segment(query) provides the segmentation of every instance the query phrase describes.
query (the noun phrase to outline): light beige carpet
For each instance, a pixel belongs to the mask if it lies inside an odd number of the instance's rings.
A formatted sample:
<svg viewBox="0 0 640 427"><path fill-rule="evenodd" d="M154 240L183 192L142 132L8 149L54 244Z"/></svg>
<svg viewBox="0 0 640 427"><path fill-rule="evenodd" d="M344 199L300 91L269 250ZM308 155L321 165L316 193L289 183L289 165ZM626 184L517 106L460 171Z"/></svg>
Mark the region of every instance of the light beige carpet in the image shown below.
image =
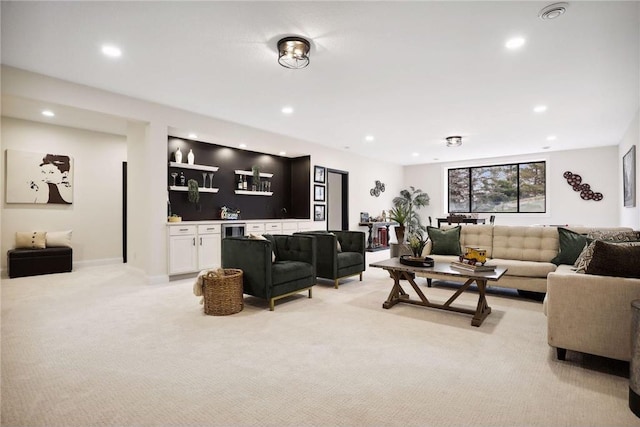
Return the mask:
<svg viewBox="0 0 640 427"><path fill-rule="evenodd" d="M84 267L70 273L2 281L1 417L3 426L157 426L161 425L230 426L639 426L640 422L627 407L628 379L624 376L625 364L569 352L567 362L558 362L546 341L546 323L541 303L518 298L490 295L488 299L493 311L480 328L470 326L471 316L405 305L381 309L392 283L385 271L368 268L363 282L348 278L336 291L328 281L315 286L313 300L303 294L277 302L275 313L268 310L267 302L246 296L244 311L232 316L204 316L199 299L192 294L192 279L150 286L122 266ZM443 302L452 294L451 288L439 287L426 290L427 296ZM475 306L476 294L466 293L459 300L470 307ZM369 254L369 262L388 253Z"/></svg>

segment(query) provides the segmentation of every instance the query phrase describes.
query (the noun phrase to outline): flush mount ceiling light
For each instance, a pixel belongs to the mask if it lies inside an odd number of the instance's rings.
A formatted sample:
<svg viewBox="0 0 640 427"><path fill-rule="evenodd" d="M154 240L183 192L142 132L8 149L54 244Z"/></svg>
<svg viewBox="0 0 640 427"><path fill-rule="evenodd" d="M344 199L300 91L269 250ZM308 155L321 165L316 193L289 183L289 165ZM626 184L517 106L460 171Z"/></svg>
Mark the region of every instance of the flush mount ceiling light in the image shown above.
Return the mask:
<svg viewBox="0 0 640 427"><path fill-rule="evenodd" d="M555 19L559 17L565 13L567 8L568 8L569 4L565 2L560 2L562 3L557 3L551 4L547 6L540 10L538 17L543 20L550 20Z"/></svg>
<svg viewBox="0 0 640 427"><path fill-rule="evenodd" d="M457 147L462 145L462 137L460 136L448 136L450 137L446 137L446 146L449 147Z"/></svg>
<svg viewBox="0 0 640 427"><path fill-rule="evenodd" d="M287 37L278 41L277 45L279 56L278 60L279 64L286 68L295 69L305 68L309 63L309 58L310 44L306 39L299 37Z"/></svg>

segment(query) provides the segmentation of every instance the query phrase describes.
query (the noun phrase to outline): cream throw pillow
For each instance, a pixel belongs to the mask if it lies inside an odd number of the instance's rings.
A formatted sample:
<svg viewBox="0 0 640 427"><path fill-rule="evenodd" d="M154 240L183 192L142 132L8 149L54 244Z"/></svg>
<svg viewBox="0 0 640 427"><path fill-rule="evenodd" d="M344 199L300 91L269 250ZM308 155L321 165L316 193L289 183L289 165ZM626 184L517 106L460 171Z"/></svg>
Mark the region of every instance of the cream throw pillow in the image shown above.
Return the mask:
<svg viewBox="0 0 640 427"><path fill-rule="evenodd" d="M15 241L15 247L18 248L41 249L45 248L46 244L46 232L33 231L31 232L16 232Z"/></svg>
<svg viewBox="0 0 640 427"><path fill-rule="evenodd" d="M71 242L72 230L68 230L64 231L60 231L48 232L46 234L46 247L72 247Z"/></svg>

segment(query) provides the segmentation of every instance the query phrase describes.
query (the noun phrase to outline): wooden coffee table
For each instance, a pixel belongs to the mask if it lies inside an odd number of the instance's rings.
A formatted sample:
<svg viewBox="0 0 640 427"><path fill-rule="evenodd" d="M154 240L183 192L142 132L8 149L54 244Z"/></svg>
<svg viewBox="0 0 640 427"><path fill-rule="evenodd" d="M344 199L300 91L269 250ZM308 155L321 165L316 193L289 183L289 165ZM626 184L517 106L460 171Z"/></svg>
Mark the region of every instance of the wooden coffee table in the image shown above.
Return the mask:
<svg viewBox="0 0 640 427"><path fill-rule="evenodd" d="M491 308L487 304L485 293L487 281L497 281L507 272L505 268L496 267L495 271L489 272L477 272L465 271L451 268L449 262L436 262L433 267L416 267L399 263L399 258L393 258L382 261L371 263L369 267L381 268L389 272L394 281L393 287L387 299L383 304L383 308L388 309L399 303L404 303L474 315L470 325L478 327L491 312ZM433 278L441 278L445 276L466 279L463 285L443 304L434 303L428 300L422 291L415 282L412 273L418 273L422 276ZM451 305L462 293L470 287L474 282L477 286L479 296L477 306L475 310ZM400 284L401 279L407 280L410 284L420 299L416 300L409 297Z"/></svg>

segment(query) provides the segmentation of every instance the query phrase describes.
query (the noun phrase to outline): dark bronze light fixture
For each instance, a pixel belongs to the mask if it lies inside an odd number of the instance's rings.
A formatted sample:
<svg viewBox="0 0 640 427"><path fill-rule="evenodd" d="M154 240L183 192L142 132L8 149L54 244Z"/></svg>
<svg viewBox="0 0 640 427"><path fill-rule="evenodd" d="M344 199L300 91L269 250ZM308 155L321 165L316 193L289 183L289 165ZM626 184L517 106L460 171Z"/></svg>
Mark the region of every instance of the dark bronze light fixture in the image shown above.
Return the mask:
<svg viewBox="0 0 640 427"><path fill-rule="evenodd" d="M457 147L462 145L462 137L460 136L448 136L450 137L446 137L446 146L449 147Z"/></svg>
<svg viewBox="0 0 640 427"><path fill-rule="evenodd" d="M278 41L277 45L279 56L278 60L279 64L286 68L295 69L305 68L309 63L309 58L310 44L306 39L299 37L287 37Z"/></svg>

